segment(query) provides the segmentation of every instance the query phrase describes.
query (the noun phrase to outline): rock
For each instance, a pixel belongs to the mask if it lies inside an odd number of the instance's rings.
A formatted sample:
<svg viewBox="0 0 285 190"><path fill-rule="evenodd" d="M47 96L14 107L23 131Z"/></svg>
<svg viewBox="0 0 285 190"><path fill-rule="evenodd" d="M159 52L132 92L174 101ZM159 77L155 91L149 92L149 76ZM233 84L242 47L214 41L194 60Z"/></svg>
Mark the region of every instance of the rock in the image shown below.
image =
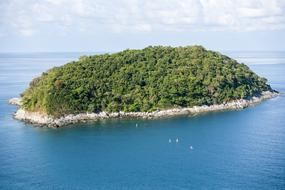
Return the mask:
<svg viewBox="0 0 285 190"><path fill-rule="evenodd" d="M12 98L8 101L9 103L9 104L21 106L21 98Z"/></svg>
<svg viewBox="0 0 285 190"><path fill-rule="evenodd" d="M105 112L95 113L82 113L75 115L71 114L64 116L60 118L54 118L51 116L47 115L37 112L30 112L23 109L19 108L14 115L15 119L26 121L32 123L41 125L45 125L52 128L57 128L66 125L79 122L94 121L101 119L114 118L143 118L147 119L164 117L171 116L192 114L195 115L201 113L213 111L227 110L236 109L242 109L251 105L254 105L266 99L272 98L278 96L278 93L274 92L266 91L261 93L260 97L253 97L248 100L244 99L236 100L229 102L217 105L218 104L207 106L208 105L198 106L194 106L190 108L177 108L165 110L159 110L152 112L128 112L128 113L120 111L120 112L109 113ZM9 100L9 104L21 105L20 103L21 99L19 98L13 98Z"/></svg>

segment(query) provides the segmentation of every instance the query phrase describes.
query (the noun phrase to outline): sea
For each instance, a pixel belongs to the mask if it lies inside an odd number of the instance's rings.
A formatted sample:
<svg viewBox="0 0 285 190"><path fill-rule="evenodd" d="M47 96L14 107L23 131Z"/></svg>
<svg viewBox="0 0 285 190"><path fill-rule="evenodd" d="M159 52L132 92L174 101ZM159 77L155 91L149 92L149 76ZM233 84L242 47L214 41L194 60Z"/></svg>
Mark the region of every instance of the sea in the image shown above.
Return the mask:
<svg viewBox="0 0 285 190"><path fill-rule="evenodd" d="M83 55L96 53L0 53L0 190L29 189L42 190L56 189L79 190L84 189L101 190L137 189L142 190L151 189L155 190L224 189L285 189L285 52L276 52L236 51L223 53L247 65L259 75L268 79L268 83L281 93L279 97L265 101L260 104L242 110L217 112L194 116L187 116L150 120L136 119L106 120L97 122L71 125L63 128L53 129L42 127L38 127L13 119L13 114L17 108L7 103L10 98L16 97L28 87L30 81L35 77L54 66L59 66L76 59Z"/></svg>

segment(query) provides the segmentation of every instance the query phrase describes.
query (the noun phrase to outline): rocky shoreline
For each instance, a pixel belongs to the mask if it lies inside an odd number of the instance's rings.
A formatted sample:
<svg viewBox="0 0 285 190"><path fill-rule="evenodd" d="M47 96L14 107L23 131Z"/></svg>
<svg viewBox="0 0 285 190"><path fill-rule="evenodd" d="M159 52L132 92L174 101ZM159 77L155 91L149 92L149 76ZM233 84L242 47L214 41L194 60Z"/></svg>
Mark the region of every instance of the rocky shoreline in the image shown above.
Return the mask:
<svg viewBox="0 0 285 190"><path fill-rule="evenodd" d="M244 99L236 100L222 104L206 106L208 105L199 106L195 106L190 108L177 108L165 110L161 110L152 112L119 112L109 113L105 112L95 113L83 113L74 115L74 114L67 115L60 118L54 118L51 116L36 112L30 112L25 110L21 108L21 102L20 98L13 98L9 100L10 104L18 105L19 109L15 112L14 117L16 119L35 124L39 125L44 126L55 128L70 124L81 122L92 121L96 121L101 119L116 118L142 118L146 119L166 117L180 115L193 115L201 113L216 111L242 109L247 107L261 102L264 100L272 98L278 96L278 92L263 91L260 96L256 97L255 96L249 99Z"/></svg>

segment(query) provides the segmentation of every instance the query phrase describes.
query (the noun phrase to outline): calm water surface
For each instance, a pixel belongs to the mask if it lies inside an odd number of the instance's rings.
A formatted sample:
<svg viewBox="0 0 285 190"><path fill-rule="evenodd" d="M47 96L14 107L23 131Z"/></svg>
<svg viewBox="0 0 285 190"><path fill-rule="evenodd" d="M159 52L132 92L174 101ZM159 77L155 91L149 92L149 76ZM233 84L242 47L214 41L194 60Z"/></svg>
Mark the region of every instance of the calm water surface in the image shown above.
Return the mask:
<svg viewBox="0 0 285 190"><path fill-rule="evenodd" d="M213 113L192 117L182 117L147 121L141 120L117 120L103 121L91 124L79 124L59 129L51 129L35 127L13 119L12 115L17 107L6 104L9 98L16 97L25 89L31 79L53 66L57 66L79 57L80 53L34 53L32 54L0 54L0 189L125 189L279 189L285 189L285 98L283 94L277 98L266 101L254 107L238 111L232 111ZM285 52L226 52L232 57L249 65L256 73L267 78L272 87L281 92L285 93ZM179 142L174 142L177 137ZM173 143L168 143L171 138Z"/></svg>

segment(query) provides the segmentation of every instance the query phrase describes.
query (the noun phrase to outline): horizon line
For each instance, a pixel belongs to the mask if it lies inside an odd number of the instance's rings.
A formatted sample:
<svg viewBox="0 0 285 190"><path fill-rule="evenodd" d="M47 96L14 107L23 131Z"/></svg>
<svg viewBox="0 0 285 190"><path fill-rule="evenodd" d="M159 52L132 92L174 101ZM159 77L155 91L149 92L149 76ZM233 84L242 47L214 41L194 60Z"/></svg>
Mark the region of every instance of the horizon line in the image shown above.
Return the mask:
<svg viewBox="0 0 285 190"><path fill-rule="evenodd" d="M110 51L100 50L99 52L98 50L94 51L86 50L88 51L0 51L0 54L25 54L42 53L113 53L120 52L126 50L139 50L144 48L126 48L126 49ZM285 50L217 50L209 49L205 48L208 50L222 52L285 52Z"/></svg>

